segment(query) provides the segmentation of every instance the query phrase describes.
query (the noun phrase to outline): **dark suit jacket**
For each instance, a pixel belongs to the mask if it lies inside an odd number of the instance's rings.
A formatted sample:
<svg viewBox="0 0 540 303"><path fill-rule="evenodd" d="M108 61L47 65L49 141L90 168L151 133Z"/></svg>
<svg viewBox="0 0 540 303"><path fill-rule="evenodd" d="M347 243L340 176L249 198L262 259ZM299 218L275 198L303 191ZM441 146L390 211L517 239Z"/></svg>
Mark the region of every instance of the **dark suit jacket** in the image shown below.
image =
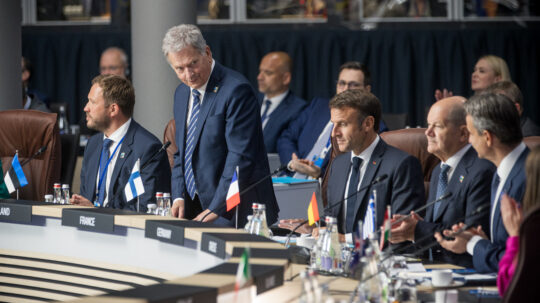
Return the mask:
<svg viewBox="0 0 540 303"><path fill-rule="evenodd" d="M375 189L377 193L376 209L377 227L382 225L387 204L392 206L392 214L406 214L424 204L424 190L422 170L418 159L402 151L390 146L381 139L373 152L361 184L362 187L367 185L377 177L387 174L387 178L383 181L359 192L356 196L355 204L346 206L356 208L356 216L354 222L349 222L345 231L341 230L341 207L326 208L325 214L338 218L338 226L341 232L349 233L356 229L358 220L363 220L365 215L370 194ZM327 193L329 206L343 200L351 164L351 153L349 152L337 156L330 167Z"/></svg>
<svg viewBox="0 0 540 303"><path fill-rule="evenodd" d="M540 136L540 128L534 121L529 118L522 115L520 119L520 121L522 132L523 137L534 136Z"/></svg>
<svg viewBox="0 0 540 303"><path fill-rule="evenodd" d="M329 99L325 98L314 98L306 109L302 111L299 116L290 123L287 129L283 131L277 141L277 150L280 157L281 163L285 165L289 163L293 151L299 158L304 159L310 152L320 135L326 125L330 120Z"/></svg>
<svg viewBox="0 0 540 303"><path fill-rule="evenodd" d="M147 204L151 203L155 203L155 192L170 192L170 167L168 163L166 152L162 151L143 168L143 167L150 159L162 146L161 142L152 134L145 129L132 119L130 125L120 148L117 152L118 154L107 192L109 203L108 201L107 207L136 210L136 199L127 202L124 192L125 187L128 181L135 162L140 158L141 176L145 190L146 192L139 197L141 212L147 212ZM86 198L93 202L96 196L96 183L103 141L103 133L98 133L90 138L85 149L81 173L81 185L80 194Z"/></svg>
<svg viewBox="0 0 540 303"><path fill-rule="evenodd" d="M503 223L500 210L500 197L494 213L493 226L493 235L491 235L491 241L485 239L478 241L474 248L473 259L474 268L479 272L498 272L498 266L500 260L504 254L506 247L506 242L508 235ZM526 182L525 171L525 163L529 150L527 147L519 157L511 171L504 185L501 193L505 193L517 201L521 202L524 195ZM494 210L490 209L490 213Z"/></svg>
<svg viewBox="0 0 540 303"><path fill-rule="evenodd" d="M182 83L177 88L175 93L174 114L176 125L176 142L178 149L174 156L174 166L172 170L172 198L184 198L186 207L186 214L196 208L208 209L222 217L214 223L231 225L234 211L226 212L225 201L234 170L239 167L238 179L240 191L262 179L266 179L246 193L242 194L238 220L242 226L246 221L247 215L251 213L251 202L257 202L266 204L267 223L271 224L277 220L279 210L269 176L269 165L263 139L259 106L253 89L247 80L240 74L223 66L216 62L210 77L201 106L197 126L192 164L200 205L192 202L187 192L184 177L184 156L187 114L191 89Z"/></svg>
<svg viewBox="0 0 540 303"><path fill-rule="evenodd" d="M267 153L277 153L277 140L279 136L288 126L290 122L296 118L307 105L306 101L296 96L290 91L274 111L270 115L264 129L263 128L264 141ZM259 106L262 106L264 95L259 93L258 96Z"/></svg>
<svg viewBox="0 0 540 303"><path fill-rule="evenodd" d="M36 110L49 113L51 112L50 110L44 102L36 95L29 95L31 94L27 95L31 98L31 101L29 109Z"/></svg>
<svg viewBox="0 0 540 303"><path fill-rule="evenodd" d="M476 226L481 225L484 231L489 231L489 212L486 211L479 215L464 219L468 215L476 210L479 206L490 203L491 181L496 168L491 162L483 159L479 159L474 148L470 147L461 159L454 171L451 178L448 183L447 192L454 194L449 198L441 201L437 217L433 220L433 214L434 206L428 207L423 221L419 221L416 226L414 235L416 245L420 247L432 244L435 240L433 236L435 232L450 228L454 223L463 222L469 226ZM455 254L438 246L433 249L433 256L434 260L458 265L470 268L472 267L472 257L468 253L460 254ZM441 168L438 164L433 171L430 182L429 202L436 200L437 188Z"/></svg>

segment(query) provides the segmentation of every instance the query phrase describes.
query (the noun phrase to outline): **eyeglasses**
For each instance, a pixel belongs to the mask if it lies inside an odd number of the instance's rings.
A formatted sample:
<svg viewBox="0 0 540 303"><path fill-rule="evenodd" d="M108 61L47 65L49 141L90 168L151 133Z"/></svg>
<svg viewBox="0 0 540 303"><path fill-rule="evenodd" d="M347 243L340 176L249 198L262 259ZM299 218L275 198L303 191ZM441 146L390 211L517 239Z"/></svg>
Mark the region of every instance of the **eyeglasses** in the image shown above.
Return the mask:
<svg viewBox="0 0 540 303"><path fill-rule="evenodd" d="M342 80L338 80L340 81L337 81L337 86L341 88L347 87L349 89L356 89L364 87L365 86L361 83L354 81L347 82Z"/></svg>

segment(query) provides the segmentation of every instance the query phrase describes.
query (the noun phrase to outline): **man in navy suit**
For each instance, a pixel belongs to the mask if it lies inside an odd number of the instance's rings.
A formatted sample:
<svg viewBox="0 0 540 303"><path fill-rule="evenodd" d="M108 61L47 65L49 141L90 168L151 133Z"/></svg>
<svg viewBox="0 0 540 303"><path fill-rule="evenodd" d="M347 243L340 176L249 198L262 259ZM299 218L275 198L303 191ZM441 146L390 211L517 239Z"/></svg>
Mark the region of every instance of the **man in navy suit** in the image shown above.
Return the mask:
<svg viewBox="0 0 540 303"><path fill-rule="evenodd" d="M80 194L74 194L70 200L71 204L137 210L137 200L127 201L125 196L124 190L136 161L140 159L140 173L145 191L143 195L139 197L140 205L140 211L146 212L148 203L155 203L154 193L159 191L164 192L170 192L170 169L165 151L160 151L162 144L158 139L132 119L133 110L135 102L134 90L130 82L122 77L111 75L100 75L93 79L91 89L88 96L88 102L84 108L88 127L101 132L89 138L84 154L81 175L81 183Z"/></svg>
<svg viewBox="0 0 540 303"><path fill-rule="evenodd" d="M337 147L342 154L338 155L328 169L329 179L327 191L329 203L324 212L326 216L338 217L338 231L343 234L350 234L357 228L358 220L368 221L365 219L371 194L376 190L374 223L372 230L382 225L387 205L391 205L392 213L407 214L412 210L421 206L424 202L424 193L423 176L418 159L385 143L379 136L377 131L381 117L381 106L379 100L372 94L363 90L347 90L335 96L330 102L331 121L333 125L332 136L337 141ZM280 227L289 228L298 225L298 219L280 221ZM379 183L370 185L374 180L386 174L385 179ZM308 228L301 230L307 232Z"/></svg>
<svg viewBox="0 0 540 303"><path fill-rule="evenodd" d="M444 230L443 235L455 238L447 240L442 238L441 234L437 232L435 236L442 247L455 253L461 254L467 252L472 256L474 268L480 272L497 272L499 262L505 251L506 241L508 236L502 221L500 209L500 199L502 195L506 194L517 201L521 201L525 190L525 161L529 150L522 141L522 136L519 113L511 100L505 96L494 94L481 94L470 98L465 104L467 128L470 134L469 141L477 152L479 157L487 159L497 166L496 173L493 177L491 188L491 203L489 229L487 234L482 227L471 227L465 232L453 234L459 230L470 227L462 223L454 225L451 230Z"/></svg>
<svg viewBox="0 0 540 303"><path fill-rule="evenodd" d="M234 172L238 167L238 182L240 191L257 182L263 180L241 196L238 221L243 226L250 211L251 201L266 204L266 214L269 225L276 221L279 211L269 174L269 166L263 139L259 107L253 88L242 75L221 65L213 60L211 52L199 29L192 25L179 25L168 30L163 41L162 49L167 60L182 82L175 91L174 114L176 125L176 142L178 149L174 156L174 165L172 171L172 196L174 200L172 211L174 216L225 225L233 225L233 211L227 212L225 205L227 193Z"/></svg>
<svg viewBox="0 0 540 303"><path fill-rule="evenodd" d="M258 100L261 106L261 117L265 146L268 153L277 153L277 138L293 119L295 119L308 103L304 100L295 96L289 89L291 79L292 61L288 54L284 52L271 52L264 56L260 63L259 69L259 73L257 78L259 91Z"/></svg>
<svg viewBox="0 0 540 303"><path fill-rule="evenodd" d="M434 242L433 236L435 232L449 227L468 216L464 222L470 226L482 225L484 229L489 228L489 215L487 211L476 215L472 215L479 207L489 203L491 180L496 168L492 163L484 159L479 159L475 150L468 144L469 134L466 125L466 114L463 104L466 98L455 96L438 101L433 105L428 113L426 135L428 143L427 150L439 158L442 162L433 171L430 183L429 202L434 201L448 193L453 193L450 197L442 200L428 207L424 218L414 212L401 223L392 227L391 234L391 242L414 241L418 250ZM472 268L472 257L467 254L456 254L443 249L439 246L428 251L428 256L433 260ZM405 215L394 215L394 220L401 219Z"/></svg>
<svg viewBox="0 0 540 303"><path fill-rule="evenodd" d="M297 172L295 177L300 178L310 177L317 178L322 175L328 161L326 156L331 147L330 137L332 126L330 119L330 111L328 105L330 99L324 98L314 98L306 109L304 109L298 117L290 123L288 128L282 133L278 140L277 147L281 162L288 165L289 170ZM336 95L348 89L363 89L369 92L371 90L370 79L370 73L365 65L359 62L352 61L344 63L340 68L338 80L336 86Z"/></svg>

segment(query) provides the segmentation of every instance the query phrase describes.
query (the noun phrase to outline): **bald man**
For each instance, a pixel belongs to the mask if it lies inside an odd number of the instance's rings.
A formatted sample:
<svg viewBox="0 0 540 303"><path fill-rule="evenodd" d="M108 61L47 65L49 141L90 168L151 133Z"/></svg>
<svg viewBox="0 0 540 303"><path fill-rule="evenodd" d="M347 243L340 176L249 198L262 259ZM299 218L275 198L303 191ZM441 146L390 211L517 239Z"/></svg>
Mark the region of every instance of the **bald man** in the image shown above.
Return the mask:
<svg viewBox="0 0 540 303"><path fill-rule="evenodd" d="M106 75L110 74L120 76L125 78L129 75L128 64L128 59L126 53L121 49L117 47L108 47L102 54L100 60L100 67L99 65L101 75Z"/></svg>
<svg viewBox="0 0 540 303"><path fill-rule="evenodd" d="M468 144L469 134L466 125L466 114L463 104L466 98L455 96L438 101L431 108L428 114L427 121L428 127L425 133L428 143L427 151L433 154L441 160L441 164L434 169L430 182L429 196L428 201L433 201L451 191L452 196L428 207L424 218L412 211L412 216L397 226L393 226L391 233L391 242L414 241L419 249L434 242L434 233L462 221L471 226L481 225L485 231L489 228L489 213L485 212L479 216L464 217L475 211L479 206L490 202L490 194L491 182L495 167L490 161L479 159L475 150ZM438 246L426 252L427 257L434 260L472 268L472 257L468 254L455 254ZM400 219L403 215L395 215L393 219Z"/></svg>
<svg viewBox="0 0 540 303"><path fill-rule="evenodd" d="M307 104L306 100L296 97L289 89L292 75L291 71L292 67L292 61L289 55L284 52L271 52L264 56L260 63L259 72L257 79L259 92L258 99L261 106L261 117L265 147L268 153L277 153L277 139L283 130L287 128L290 121L297 117Z"/></svg>

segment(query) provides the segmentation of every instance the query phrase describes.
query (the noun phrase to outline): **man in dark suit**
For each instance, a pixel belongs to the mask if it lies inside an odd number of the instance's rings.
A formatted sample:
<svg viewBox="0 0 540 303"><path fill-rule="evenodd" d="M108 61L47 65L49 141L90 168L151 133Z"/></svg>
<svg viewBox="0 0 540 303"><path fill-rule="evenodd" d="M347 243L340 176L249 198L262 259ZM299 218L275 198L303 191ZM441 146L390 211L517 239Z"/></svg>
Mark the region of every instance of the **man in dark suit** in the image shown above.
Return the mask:
<svg viewBox="0 0 540 303"><path fill-rule="evenodd" d="M523 114L524 110L523 105L523 96L520 90L516 84L510 81L501 81L493 84L488 87L483 93L498 93L502 94L506 96L512 101L513 101L520 116L520 123L523 137L534 136L540 136L540 128L534 121Z"/></svg>
<svg viewBox="0 0 540 303"><path fill-rule="evenodd" d="M469 133L469 141L477 152L479 157L490 161L497 166L496 173L493 177L491 188L491 201L489 233L484 232L482 227L471 227L465 232L455 234L459 229L470 227L462 223L454 225L451 230L444 230L443 235L455 238L448 240L442 238L441 234L437 232L435 236L442 247L455 253L459 254L467 252L472 255L474 268L480 272L497 272L499 262L504 253L508 235L503 224L500 211L500 199L502 195L506 194L517 201L521 201L525 190L525 161L529 150L522 141L519 114L512 101L502 94L481 94L471 97L465 104L465 109L467 113L466 122Z"/></svg>
<svg viewBox="0 0 540 303"><path fill-rule="evenodd" d="M314 98L306 109L304 109L298 117L290 123L288 128L281 134L278 140L277 147L281 162L288 165L289 170L297 172L294 177L301 178L310 177L317 178L322 175L328 161L327 156L331 146L330 137L332 126L330 119L330 113L328 105L330 99L324 98ZM370 74L366 66L359 62L352 61L344 63L340 68L338 80L336 86L336 95L348 89L363 89L369 92L371 90L370 79ZM381 129L386 129L385 123L381 123Z"/></svg>
<svg viewBox="0 0 540 303"><path fill-rule="evenodd" d="M80 194L74 194L70 200L71 204L137 210L136 200L127 201L124 190L136 161L140 159L140 173L145 191L143 195L139 197L140 205L140 211L146 212L147 204L155 203L154 193L159 191L164 192L170 192L170 169L165 151L162 151L154 157L162 145L158 139L132 119L133 110L135 102L134 90L130 82L122 77L111 75L100 75L93 79L91 89L88 96L88 102L84 108L88 127L101 132L89 138L84 154L81 175L81 185Z"/></svg>
<svg viewBox="0 0 540 303"><path fill-rule="evenodd" d="M433 236L435 232L449 227L468 216L464 222L470 226L482 225L484 229L489 228L489 213L485 212L474 216L470 215L480 206L490 202L489 197L492 177L496 167L487 160L479 159L475 150L468 144L469 134L466 127L466 114L462 103L467 99L456 96L437 101L428 112L426 135L428 143L427 150L441 160L441 164L434 169L430 182L430 189L428 201L434 201L448 193L452 193L451 197L440 201L428 207L424 218L414 212L401 223L392 227L391 234L391 243L397 243L408 240L415 241L418 250L434 242ZM467 254L455 254L440 247L436 247L428 251L428 256L433 260L472 268L472 257ZM394 220L401 219L405 215L394 215Z"/></svg>
<svg viewBox="0 0 540 303"><path fill-rule="evenodd" d="M174 166L172 170L172 197L174 201L172 208L173 215L183 218L213 222L222 225L233 225L233 211L226 212L225 201L234 171L238 168L238 182L240 191L261 180L264 180L247 192L242 194L238 220L240 224L244 224L250 211L251 201L266 204L267 223L272 224L277 218L279 210L269 176L269 166L263 139L259 107L253 88L242 75L221 65L213 60L211 52L198 28L192 25L180 25L169 29L165 36L162 48L166 58L182 82L175 91L174 114L176 125L176 142L178 150L174 157Z"/></svg>
<svg viewBox="0 0 540 303"><path fill-rule="evenodd" d="M357 228L358 220L366 222L365 218L371 194L376 190L374 225L370 228L374 229L382 225L387 205L391 205L392 213L407 214L412 210L421 206L424 202L424 192L423 177L420 164L418 159L385 143L377 133L379 122L381 118L381 106L379 100L372 94L363 90L347 90L335 96L329 103L333 126L332 137L337 143L337 147L342 153L335 158L328 172L329 176L327 192L329 205L324 212L327 216L338 217L338 231L343 234L350 234ZM294 228L298 223L297 219L280 221L280 226L286 228ZM369 186L375 179L384 175L388 176L382 182ZM309 228L304 228L302 232L307 232Z"/></svg>
<svg viewBox="0 0 540 303"><path fill-rule="evenodd" d="M294 95L289 89L291 79L292 61L288 54L284 52L271 52L264 56L260 63L259 69L259 73L257 78L259 91L258 100L261 106L261 117L265 146L268 153L277 153L277 138L293 119L295 119L308 103L306 101Z"/></svg>

